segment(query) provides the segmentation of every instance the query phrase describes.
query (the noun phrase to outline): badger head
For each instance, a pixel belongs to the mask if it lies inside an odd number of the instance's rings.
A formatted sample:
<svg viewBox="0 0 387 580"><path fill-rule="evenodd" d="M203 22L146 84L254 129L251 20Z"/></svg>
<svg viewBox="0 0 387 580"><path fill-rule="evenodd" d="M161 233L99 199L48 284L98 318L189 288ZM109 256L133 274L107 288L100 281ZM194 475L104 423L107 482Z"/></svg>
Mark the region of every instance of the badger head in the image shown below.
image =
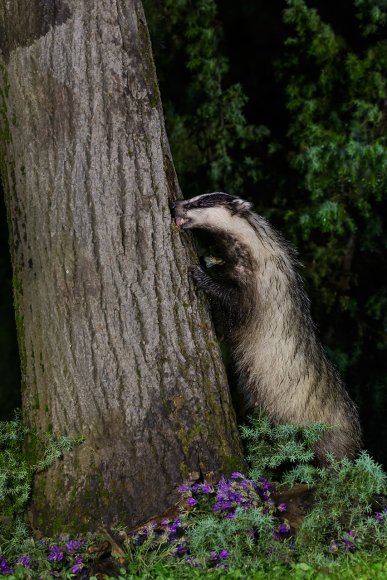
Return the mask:
<svg viewBox="0 0 387 580"><path fill-rule="evenodd" d="M244 218L251 207L250 203L240 198L224 193L216 192L201 195L187 200L179 200L174 202L171 206L171 211L177 226L184 229L192 229L221 230L227 228L227 224L235 217Z"/></svg>

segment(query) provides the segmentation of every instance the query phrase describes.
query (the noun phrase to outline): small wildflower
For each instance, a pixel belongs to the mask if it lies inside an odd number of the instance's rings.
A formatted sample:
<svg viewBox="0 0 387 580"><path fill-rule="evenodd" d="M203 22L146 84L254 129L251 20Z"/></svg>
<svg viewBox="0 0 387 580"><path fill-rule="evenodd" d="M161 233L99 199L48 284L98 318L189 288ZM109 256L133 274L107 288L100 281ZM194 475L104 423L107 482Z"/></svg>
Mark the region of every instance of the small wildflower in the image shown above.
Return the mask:
<svg viewBox="0 0 387 580"><path fill-rule="evenodd" d="M77 555L75 559L75 562L71 568L71 572L75 574L79 572L84 567L84 563L82 557L83 556Z"/></svg>
<svg viewBox="0 0 387 580"><path fill-rule="evenodd" d="M200 484L196 483L191 486L191 490L194 492L198 490L200 488Z"/></svg>
<svg viewBox="0 0 387 580"><path fill-rule="evenodd" d="M31 567L32 557L28 555L20 555L15 564L16 565L20 565L24 567L25 568L29 568Z"/></svg>
<svg viewBox="0 0 387 580"><path fill-rule="evenodd" d="M206 483L202 485L201 489L202 493L207 494L213 493L214 491L213 485Z"/></svg>
<svg viewBox="0 0 387 580"><path fill-rule="evenodd" d="M278 527L278 529L274 531L273 535L273 539L278 540L280 540L284 538L284 536L288 534L290 530L290 527L288 523L284 522Z"/></svg>
<svg viewBox="0 0 387 580"><path fill-rule="evenodd" d="M277 508L280 512L285 512L287 509L287 505L284 503L282 503L278 505Z"/></svg>
<svg viewBox="0 0 387 580"><path fill-rule="evenodd" d="M341 545L345 552L350 552L356 549L356 543L358 535L356 531L354 530L349 530L346 534L346 535L341 541Z"/></svg>
<svg viewBox="0 0 387 580"><path fill-rule="evenodd" d="M272 489L272 485L267 478L263 477L260 477L259 482L260 489L265 492L268 491L269 491Z"/></svg>
<svg viewBox="0 0 387 580"><path fill-rule="evenodd" d="M234 479L244 479L244 475L239 472L234 472L231 474L231 478Z"/></svg>
<svg viewBox="0 0 387 580"><path fill-rule="evenodd" d="M174 520L174 521L170 523L167 527L170 537L172 535L175 535L181 523L181 520Z"/></svg>
<svg viewBox="0 0 387 580"><path fill-rule="evenodd" d="M64 554L63 549L59 547L61 546L55 545L54 545L50 547L50 551L48 556L47 559L51 561L58 561L58 562L63 560Z"/></svg>
<svg viewBox="0 0 387 580"><path fill-rule="evenodd" d="M184 484L180 485L178 489L182 493L190 491L190 489L188 485Z"/></svg>
<svg viewBox="0 0 387 580"><path fill-rule="evenodd" d="M219 559L218 553L215 551L211 551L209 555L209 559L212 561L215 561Z"/></svg>
<svg viewBox="0 0 387 580"><path fill-rule="evenodd" d="M189 506L193 507L197 504L197 500L193 499L195 498L189 497L191 498L187 498L186 502Z"/></svg>
<svg viewBox="0 0 387 580"><path fill-rule="evenodd" d="M347 539L343 539L341 543L342 543L342 546L345 552L349 552L355 549L355 543Z"/></svg>
<svg viewBox="0 0 387 580"><path fill-rule="evenodd" d="M7 564L6 560L2 557L0 557L0 575L6 575L11 574L13 573L13 569Z"/></svg>
<svg viewBox="0 0 387 580"><path fill-rule="evenodd" d="M148 536L148 531L146 527L144 527L137 531L139 532L132 534L133 542L136 545L140 545L144 543Z"/></svg>
<svg viewBox="0 0 387 580"><path fill-rule="evenodd" d="M374 517L374 518L376 521L376 522L381 524L384 523L385 519L382 513L380 512L375 512Z"/></svg>
<svg viewBox="0 0 387 580"><path fill-rule="evenodd" d="M186 545L182 544L178 544L175 549L176 556L177 555L182 555L186 554L188 550Z"/></svg>
<svg viewBox="0 0 387 580"><path fill-rule="evenodd" d="M178 518L177 517L170 525L167 529L169 534L169 540L172 544L177 538L177 537L181 537L184 533L184 530L182 526L182 520Z"/></svg>
<svg viewBox="0 0 387 580"><path fill-rule="evenodd" d="M85 540L71 540L65 544L66 549L70 552L74 552L78 550L80 547L86 543Z"/></svg>
<svg viewBox="0 0 387 580"><path fill-rule="evenodd" d="M224 549L219 552L219 558L222 560L227 560L229 556L229 551L226 549Z"/></svg>

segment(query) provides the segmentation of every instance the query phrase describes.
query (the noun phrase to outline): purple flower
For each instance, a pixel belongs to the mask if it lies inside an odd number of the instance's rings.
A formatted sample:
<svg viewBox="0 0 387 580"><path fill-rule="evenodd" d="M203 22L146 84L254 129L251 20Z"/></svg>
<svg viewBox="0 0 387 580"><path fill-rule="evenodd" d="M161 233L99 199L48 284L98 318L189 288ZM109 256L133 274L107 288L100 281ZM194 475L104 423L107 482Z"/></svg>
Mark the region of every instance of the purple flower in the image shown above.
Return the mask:
<svg viewBox="0 0 387 580"><path fill-rule="evenodd" d="M190 489L188 485L184 484L180 485L178 489L182 493L190 491Z"/></svg>
<svg viewBox="0 0 387 580"><path fill-rule="evenodd" d="M32 557L28 555L20 555L15 564L16 565L20 565L26 568L30 568L32 560Z"/></svg>
<svg viewBox="0 0 387 580"><path fill-rule="evenodd" d="M206 483L202 485L201 489L202 493L207 494L213 493L214 491L214 489L212 485L208 483Z"/></svg>
<svg viewBox="0 0 387 580"><path fill-rule="evenodd" d="M287 505L284 503L282 503L278 505L277 508L280 512L283 512L287 511Z"/></svg>
<svg viewBox="0 0 387 580"><path fill-rule="evenodd" d="M1 557L0 560L0 573L1 575L5 575L12 574L13 572L12 568L8 565L5 559Z"/></svg>
<svg viewBox="0 0 387 580"><path fill-rule="evenodd" d="M219 559L218 553L215 551L211 551L209 555L209 559L212 561L215 561Z"/></svg>
<svg viewBox="0 0 387 580"><path fill-rule="evenodd" d="M263 491L269 491L272 489L272 485L267 478L263 477L260 477L259 482L260 489Z"/></svg>
<svg viewBox="0 0 387 580"><path fill-rule="evenodd" d="M50 547L50 551L48 556L47 559L51 561L62 561L64 556L64 553L62 547L61 549L58 545L54 545Z"/></svg>
<svg viewBox="0 0 387 580"><path fill-rule="evenodd" d="M187 505L192 506L190 507L194 507L197 503L197 499L196 501L193 497L188 497L186 501Z"/></svg>
<svg viewBox="0 0 387 580"><path fill-rule="evenodd" d="M244 475L239 472L234 472L231 474L231 478L234 479L244 479Z"/></svg>
<svg viewBox="0 0 387 580"><path fill-rule="evenodd" d="M70 540L69 542L65 544L66 548L69 552L73 552L77 551L80 547L86 543L85 540Z"/></svg>
<svg viewBox="0 0 387 580"><path fill-rule="evenodd" d="M342 547L343 547L345 552L349 552L355 549L355 543L347 539L343 539L341 543L342 543Z"/></svg>
<svg viewBox="0 0 387 580"><path fill-rule="evenodd" d="M188 550L186 545L182 544L178 544L175 549L176 556L177 555L182 555L186 554Z"/></svg>
<svg viewBox="0 0 387 580"><path fill-rule="evenodd" d="M222 560L227 560L229 556L229 551L226 549L224 549L219 552L219 558Z"/></svg>
<svg viewBox="0 0 387 580"><path fill-rule="evenodd" d="M356 549L356 542L358 537L358 533L354 530L349 530L341 541L341 547L343 548L345 552L350 552Z"/></svg>
<svg viewBox="0 0 387 580"><path fill-rule="evenodd" d="M72 573L76 574L77 573L84 567L84 563L81 555L77 555L75 559L75 562L71 568Z"/></svg>
<svg viewBox="0 0 387 580"><path fill-rule="evenodd" d="M133 533L132 537L133 539L133 543L136 545L140 545L144 543L148 536L148 531L146 527L141 527L143 528L139 529L137 533Z"/></svg>
<svg viewBox="0 0 387 580"><path fill-rule="evenodd" d="M231 503L230 501L226 501L223 500L216 502L217 503L213 506L212 507L213 511L223 511L230 508L231 507Z"/></svg>
<svg viewBox="0 0 387 580"><path fill-rule="evenodd" d="M178 518L177 518L170 524L169 529L169 533L171 534L175 534L180 526L181 526L182 520Z"/></svg>
<svg viewBox="0 0 387 580"><path fill-rule="evenodd" d="M220 513L223 517L230 518L234 517L236 508L239 507L245 509L258 506L261 502L262 498L262 488L268 488L272 486L266 479L257 484L251 480L245 479L243 475L238 472L235 472L231 475L235 477L229 480L221 479L218 484L216 490L216 499L212 509L215 512ZM263 492L268 494L267 499L269 512L272 508L272 502L269 504L269 491Z"/></svg>
<svg viewBox="0 0 387 580"><path fill-rule="evenodd" d="M178 518L173 521L167 529L167 530L169 534L169 540L170 542L174 542L176 540L175 536L177 535L179 536L183 535L184 531L181 525L182 521L182 520Z"/></svg>
<svg viewBox="0 0 387 580"><path fill-rule="evenodd" d="M375 511L374 518L376 521L376 522L381 524L384 523L384 517L382 513L380 512L376 512Z"/></svg>
<svg viewBox="0 0 387 580"><path fill-rule="evenodd" d="M274 531L273 535L273 539L278 540L280 540L284 538L284 536L288 534L290 530L290 525L285 522L284 522Z"/></svg>
<svg viewBox="0 0 387 580"><path fill-rule="evenodd" d="M238 503L242 503L245 501L239 493L231 492L230 492L228 497L229 501Z"/></svg>

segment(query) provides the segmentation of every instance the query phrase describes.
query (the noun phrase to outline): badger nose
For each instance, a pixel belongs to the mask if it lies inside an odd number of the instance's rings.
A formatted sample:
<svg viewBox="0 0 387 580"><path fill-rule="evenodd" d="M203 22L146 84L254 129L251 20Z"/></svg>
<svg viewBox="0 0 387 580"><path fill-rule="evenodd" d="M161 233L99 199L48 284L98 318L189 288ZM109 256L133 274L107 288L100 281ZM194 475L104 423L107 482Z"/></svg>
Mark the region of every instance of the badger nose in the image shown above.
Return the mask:
<svg viewBox="0 0 387 580"><path fill-rule="evenodd" d="M170 203L170 209L172 217L176 217L176 210L177 212L179 205L184 201L182 200L177 200L175 201Z"/></svg>

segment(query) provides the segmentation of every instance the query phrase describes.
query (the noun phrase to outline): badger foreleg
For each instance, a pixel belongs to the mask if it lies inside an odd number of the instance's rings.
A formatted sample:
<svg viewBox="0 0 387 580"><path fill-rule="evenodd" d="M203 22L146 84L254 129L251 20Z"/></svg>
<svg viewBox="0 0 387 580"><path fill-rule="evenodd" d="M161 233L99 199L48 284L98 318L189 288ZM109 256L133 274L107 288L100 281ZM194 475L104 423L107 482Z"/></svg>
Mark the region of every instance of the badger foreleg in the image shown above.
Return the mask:
<svg viewBox="0 0 387 580"><path fill-rule="evenodd" d="M210 276L198 265L192 265L189 270L191 277L197 286L199 288L206 292L210 296L216 298L224 308L232 309L235 303L237 303L238 297L238 293L236 288L222 283L214 279Z"/></svg>

